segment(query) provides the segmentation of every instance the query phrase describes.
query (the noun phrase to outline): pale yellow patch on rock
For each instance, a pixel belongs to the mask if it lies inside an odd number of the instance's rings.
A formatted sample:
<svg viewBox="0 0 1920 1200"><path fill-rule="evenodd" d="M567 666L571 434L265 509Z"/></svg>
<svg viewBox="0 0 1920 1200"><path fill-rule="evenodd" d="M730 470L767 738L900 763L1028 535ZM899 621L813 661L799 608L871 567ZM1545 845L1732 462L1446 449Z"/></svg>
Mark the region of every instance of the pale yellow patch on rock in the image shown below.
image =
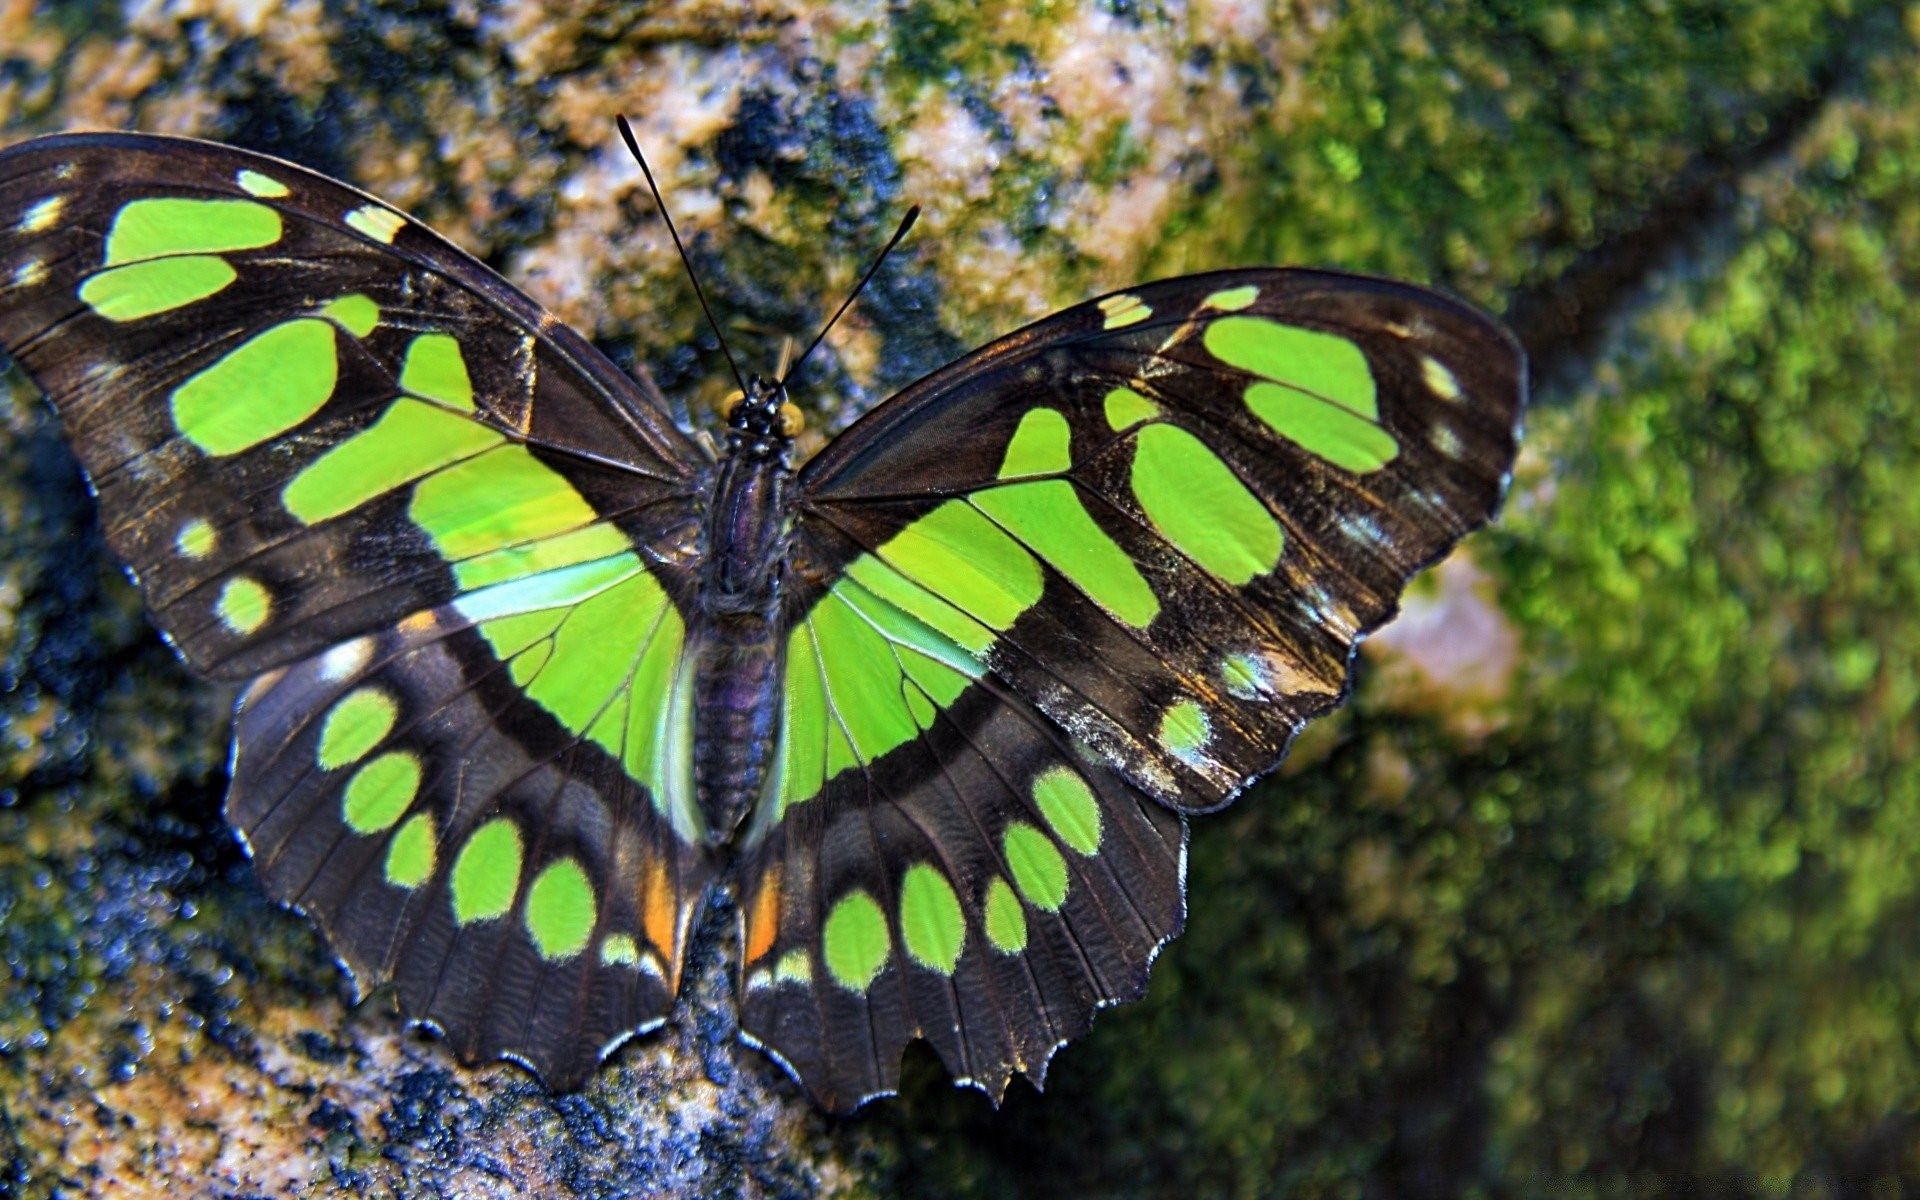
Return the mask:
<svg viewBox="0 0 1920 1200"><path fill-rule="evenodd" d="M1389 704L1401 709L1434 714L1463 737L1481 737L1496 731L1505 724L1504 702L1510 691L1521 651L1520 633L1498 605L1493 582L1469 557L1457 554L1415 582L1403 598L1401 614L1364 643L1365 653L1381 665Z"/></svg>
<svg viewBox="0 0 1920 1200"><path fill-rule="evenodd" d="M933 197L963 197L970 201L985 201L993 195L994 175L1003 161L985 129L948 93L934 93L914 113L899 142L900 163L906 178L906 195ZM948 208L942 204L928 213L930 219ZM937 236L937 227L930 226L928 236Z"/></svg>

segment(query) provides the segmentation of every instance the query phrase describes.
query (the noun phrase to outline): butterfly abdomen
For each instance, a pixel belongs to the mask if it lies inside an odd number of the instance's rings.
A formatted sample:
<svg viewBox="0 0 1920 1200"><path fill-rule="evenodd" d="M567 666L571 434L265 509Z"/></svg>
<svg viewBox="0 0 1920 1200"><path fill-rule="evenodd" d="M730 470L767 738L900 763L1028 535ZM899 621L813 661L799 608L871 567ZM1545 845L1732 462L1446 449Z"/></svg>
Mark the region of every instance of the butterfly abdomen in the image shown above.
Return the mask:
<svg viewBox="0 0 1920 1200"><path fill-rule="evenodd" d="M782 456L733 455L722 463L706 530L706 560L695 645L695 784L710 844L726 843L761 791L777 730L780 654L777 618L787 525L786 499L791 473Z"/></svg>

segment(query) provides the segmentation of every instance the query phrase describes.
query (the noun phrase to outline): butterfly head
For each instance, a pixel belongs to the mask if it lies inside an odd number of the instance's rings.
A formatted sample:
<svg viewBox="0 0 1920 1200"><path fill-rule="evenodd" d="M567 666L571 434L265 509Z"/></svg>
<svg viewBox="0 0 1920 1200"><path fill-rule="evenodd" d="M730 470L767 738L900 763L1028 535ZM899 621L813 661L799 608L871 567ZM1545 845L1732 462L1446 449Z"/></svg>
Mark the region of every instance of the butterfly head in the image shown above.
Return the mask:
<svg viewBox="0 0 1920 1200"><path fill-rule="evenodd" d="M772 458L784 456L794 439L804 427L804 418L799 408L790 401L783 384L752 374L748 377L745 393L737 392L728 400L725 410L727 425L726 445L729 453L751 458Z"/></svg>

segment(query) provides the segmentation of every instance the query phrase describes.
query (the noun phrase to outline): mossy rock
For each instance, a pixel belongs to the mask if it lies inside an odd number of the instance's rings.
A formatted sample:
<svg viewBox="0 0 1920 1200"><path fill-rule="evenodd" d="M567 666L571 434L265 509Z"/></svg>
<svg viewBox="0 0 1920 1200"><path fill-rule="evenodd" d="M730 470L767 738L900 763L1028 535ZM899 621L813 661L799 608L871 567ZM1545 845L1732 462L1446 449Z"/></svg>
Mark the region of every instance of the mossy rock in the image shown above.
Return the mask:
<svg viewBox="0 0 1920 1200"><path fill-rule="evenodd" d="M1920 748L1920 489L1920 85L1911 72L1920 8L1836 3L1262 7L1230 3L738 8L693 2L646 13L619 5L45 5L0 11L0 137L95 126L197 133L297 159L413 209L654 379L697 425L728 388L661 226L611 129L614 112L634 116L739 355L760 364L814 329L909 202L926 207L920 230L833 340L814 424L829 431L961 348L1087 295L1158 274L1275 260L1384 272L1444 285L1511 317L1534 351L1543 387L1505 519L1418 587L1407 614L1368 655L1354 706L1316 729L1283 778L1194 829L1190 931L1162 956L1151 993L1060 1055L1043 1096L1019 1084L999 1112L914 1052L904 1097L828 1122L769 1064L697 1019L629 1047L580 1095L554 1099L510 1065L467 1070L374 1004L355 1012L317 935L266 902L220 816L228 696L185 677L103 550L85 489L40 400L13 374L0 439L0 805L0 1192L457 1195L1204 1194L1315 1196L1904 1194L1916 1189Z"/></svg>

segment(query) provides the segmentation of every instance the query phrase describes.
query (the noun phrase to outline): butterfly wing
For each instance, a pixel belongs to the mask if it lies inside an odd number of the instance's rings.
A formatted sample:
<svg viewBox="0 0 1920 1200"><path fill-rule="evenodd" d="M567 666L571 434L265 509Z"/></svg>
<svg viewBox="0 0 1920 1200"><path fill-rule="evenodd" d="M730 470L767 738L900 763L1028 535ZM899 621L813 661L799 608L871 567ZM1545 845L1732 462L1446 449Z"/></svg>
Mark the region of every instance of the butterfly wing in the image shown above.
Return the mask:
<svg viewBox="0 0 1920 1200"><path fill-rule="evenodd" d="M691 795L689 706L655 701L685 690L681 648L706 458L594 349L478 262L379 201L288 163L212 144L134 134L46 137L0 152L0 344L49 395L96 492L109 543L130 566L159 625L193 667L218 679L253 679L238 716L230 818L249 840L268 890L314 914L363 986L397 979L404 1012L442 1026L464 1053L521 1056L557 1084L582 1079L606 1044L665 1013L678 979L681 941L707 873Z"/></svg>
<svg viewBox="0 0 1920 1200"><path fill-rule="evenodd" d="M1172 280L1071 309L998 342L921 381L855 425L801 471L779 770L747 834L742 1028L790 1064L816 1096L840 1108L892 1087L904 1043L924 1036L956 1074L998 1095L1014 1069L1039 1078L1052 1047L1085 1027L1095 1006L1138 995L1154 952L1182 920L1178 815L1217 809L1279 763L1299 726L1344 697L1356 643L1392 615L1405 582L1493 512L1513 461L1524 394L1524 357L1503 329L1466 306L1406 285L1311 271L1249 270Z"/></svg>

